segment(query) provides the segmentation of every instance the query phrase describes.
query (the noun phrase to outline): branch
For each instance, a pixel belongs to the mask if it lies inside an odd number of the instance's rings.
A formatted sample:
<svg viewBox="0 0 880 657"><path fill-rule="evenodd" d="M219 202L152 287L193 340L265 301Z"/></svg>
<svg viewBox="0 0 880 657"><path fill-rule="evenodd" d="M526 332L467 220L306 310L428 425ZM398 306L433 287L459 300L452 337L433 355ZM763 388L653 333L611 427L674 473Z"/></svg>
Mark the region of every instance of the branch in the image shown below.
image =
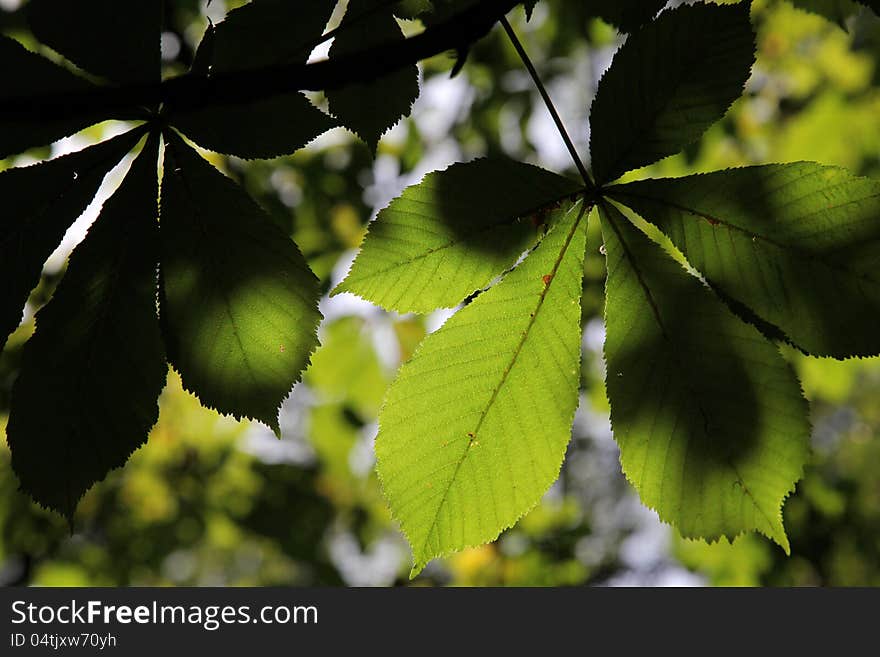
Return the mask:
<svg viewBox="0 0 880 657"><path fill-rule="evenodd" d="M485 36L498 21L522 0L483 0L446 21L431 27L416 36L395 43L379 45L358 53L308 64L285 65L222 73L208 78L199 75L187 74L152 84L120 86L102 86L84 91L45 94L6 100L0 105L0 122L36 118L57 120L86 115L100 115L100 120L111 118L146 118L143 108L153 108L164 105L173 111L198 109L211 106L246 104L298 91L335 89L371 81L448 50L457 50Z"/></svg>

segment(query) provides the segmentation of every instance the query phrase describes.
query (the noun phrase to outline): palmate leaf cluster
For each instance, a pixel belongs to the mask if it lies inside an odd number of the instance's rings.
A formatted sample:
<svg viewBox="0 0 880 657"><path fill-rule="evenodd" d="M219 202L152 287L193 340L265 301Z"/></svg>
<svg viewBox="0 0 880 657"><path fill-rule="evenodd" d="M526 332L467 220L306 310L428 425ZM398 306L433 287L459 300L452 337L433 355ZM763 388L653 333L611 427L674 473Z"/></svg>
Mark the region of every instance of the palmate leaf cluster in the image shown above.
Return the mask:
<svg viewBox="0 0 880 657"><path fill-rule="evenodd" d="M418 90L415 66L371 86L374 95L402 99L396 107L376 105L361 112L346 111L346 88L330 99L333 116L318 109L299 91L254 101L140 108L136 111L88 111L64 117L19 114L6 121L0 139L0 157L53 141L109 118L142 119L127 133L68 156L0 174L0 186L6 209L0 228L3 343L20 322L21 312L46 260L71 224L90 203L107 173L132 151L139 153L120 186L71 258L68 271L50 303L37 314L35 336L29 341L14 389L7 434L15 470L23 488L41 504L71 516L81 495L140 446L158 417L157 397L164 386L167 362L179 372L186 387L206 405L223 413L260 420L278 432L278 408L307 365L317 342L319 284L297 247L243 190L202 158L181 135L207 149L246 158L265 158L293 152L333 126L346 125L374 146L380 135L408 112ZM90 93L103 87L159 84L162 2L142 0L125 6L104 0L69 3L34 0L27 7L33 35L94 78L87 79L5 37L0 38L0 59L6 72L1 101ZM336 2L319 0L295 3L259 0L234 11L206 32L190 75L210 77L229 72L305 62L324 30ZM389 8L366 0L351 9L370 14L336 41L338 49L368 47L378 31L383 38L403 38ZM102 39L82 38L96 30Z"/></svg>
<svg viewBox="0 0 880 657"><path fill-rule="evenodd" d="M686 536L714 539L756 529L789 550L780 508L802 474L810 431L807 403L777 344L784 341L809 354L841 358L880 354L880 183L815 163L774 164L686 177L614 184L621 176L683 150L726 113L750 77L755 49L748 2L686 5L660 12L665 2L596 2L589 10L630 34L601 81L590 113L593 180L575 180L504 158L482 159L430 174L379 212L339 293L354 293L391 311L422 313L461 306L444 327L427 337L393 382L380 410L376 454L384 493L413 550L416 573L436 556L493 539L535 505L560 473L578 404L583 270L588 222L600 220L608 275L606 294L606 387L623 469L645 503ZM0 225L3 340L14 328L43 263L114 166L131 151L138 152L124 181L73 255L61 286L38 316L15 387L7 432L15 470L24 488L39 502L71 516L81 495L147 439L169 363L206 406L278 427L277 408L307 366L317 343L319 285L296 245L271 222L260 207L189 145L251 159L291 153L333 126L344 125L375 150L380 136L409 111L418 94L418 69L408 65L375 80L327 91L327 113L296 91L254 101L142 108L140 125L106 142L56 160L0 174L0 188L11 212ZM115 3L97 0L73 4L31 0L34 36L100 81L89 81L7 39L0 39L0 59L17 72L0 93L0 101L42 94L83 94L101 84L156 84L160 75L158 2L136 2L121 39ZM190 75L206 77L305 62L324 30L335 2L254 0L206 31ZM404 39L395 17L442 21L473 2L450 0L352 0L330 52L331 59ZM16 117L0 137L2 157L72 133L113 115L86 113L73 118ZM61 26L60 17L111 32L120 57L109 57Z"/></svg>
<svg viewBox="0 0 880 657"><path fill-rule="evenodd" d="M880 353L878 278L880 259L880 184L836 168L807 163L746 168L678 179L611 184L623 174L680 151L724 115L749 78L755 49L747 2L728 6L697 4L663 12L627 38L599 85L591 113L591 148L596 187L572 182L522 164L479 161L432 174L379 213L340 292L353 292L392 310L420 312L467 302L446 325L426 339L392 384L379 417L378 471L393 512L413 547L416 572L435 556L493 539L531 508L556 479L566 451L577 400L580 341L579 310L587 212L596 205L602 226L607 266L605 359L612 424L624 471L646 504L687 536L714 539L756 529L789 550L780 507L803 472L810 430L806 404L796 377L773 341L786 340L808 353L842 358ZM669 237L681 253L669 254L640 228L633 211Z"/></svg>

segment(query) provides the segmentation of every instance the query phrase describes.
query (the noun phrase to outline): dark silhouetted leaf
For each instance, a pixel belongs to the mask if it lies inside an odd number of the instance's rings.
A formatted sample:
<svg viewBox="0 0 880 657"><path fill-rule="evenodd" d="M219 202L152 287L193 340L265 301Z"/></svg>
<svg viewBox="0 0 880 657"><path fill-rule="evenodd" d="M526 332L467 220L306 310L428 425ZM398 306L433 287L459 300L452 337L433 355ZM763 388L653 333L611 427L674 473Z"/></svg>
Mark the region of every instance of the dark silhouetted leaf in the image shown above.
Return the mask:
<svg viewBox="0 0 880 657"><path fill-rule="evenodd" d="M854 176L844 169L808 163L743 168L676 179L650 180L612 188L612 194L660 228L714 287L739 302L790 337L797 346L815 355L840 357L880 355L880 182Z"/></svg>
<svg viewBox="0 0 880 657"><path fill-rule="evenodd" d="M197 69L207 69L208 75L288 63L302 63L306 61L314 43L320 35L331 13L334 3L327 0L309 0L305 2L291 2L287 0L257 0L230 12L226 20L209 29L196 55ZM204 148L246 158L270 158L294 152L322 133L338 125L336 121L313 106L305 96L298 92L253 102L233 103L175 112L171 119L173 124Z"/></svg>
<svg viewBox="0 0 880 657"><path fill-rule="evenodd" d="M807 456L810 431L806 405L793 372L774 346L753 327L734 316L706 287L629 223L615 208L605 207L602 216L608 271L606 310L606 379L614 436L620 447L622 468L646 505L657 510L662 520L674 524L684 536L713 540L723 536L732 538L745 531L758 530L789 551L780 506L800 478Z"/></svg>
<svg viewBox="0 0 880 657"><path fill-rule="evenodd" d="M227 71L246 70L281 64L302 63L306 61L329 19L336 2L332 0L299 0L295 3L288 0L255 0L230 12L225 20L215 25L212 63L215 71Z"/></svg>
<svg viewBox="0 0 880 657"><path fill-rule="evenodd" d="M154 136L133 165L120 188L106 204L94 226L72 256L69 268L51 301L36 315L37 330L25 348L22 370L13 390L13 404L7 431L13 466L24 489L42 504L71 517L81 495L114 468L123 465L133 451L146 441L147 435L158 416L157 400L167 373L156 309L157 224L158 196L157 171L158 141Z"/></svg>
<svg viewBox="0 0 880 657"><path fill-rule="evenodd" d="M371 82L351 85L342 89L327 91L331 112L346 126L367 143L371 150L375 152L380 137L403 117L408 116L419 93L418 70L414 64ZM350 17L363 15L381 0L351 0L343 25L350 21L349 27L341 32L331 47L330 56L350 55L380 44L387 44L405 38L389 8L375 11L355 22Z"/></svg>
<svg viewBox="0 0 880 657"><path fill-rule="evenodd" d="M454 307L472 293L484 287L511 265L534 241L537 235L536 224L544 219L530 215L580 190L581 184L533 166L503 159L493 159L455 165L444 171L430 174L420 183L409 188L378 215L372 224L349 274L333 293L352 292L389 310L426 313L442 307Z"/></svg>
<svg viewBox="0 0 880 657"><path fill-rule="evenodd" d="M49 46L86 71L119 83L132 82L158 82L161 74L160 38L162 18L162 0L30 0L28 7L28 17L34 34L40 41Z"/></svg>
<svg viewBox="0 0 880 657"><path fill-rule="evenodd" d="M590 117L592 164L598 183L604 183L616 179L627 171L641 167L678 152L723 116L733 101L741 94L754 60L754 38L749 19L749 2L728 6L702 5L684 6L661 13L659 18L631 36L616 54L611 67L601 79Z"/></svg>
<svg viewBox="0 0 880 657"><path fill-rule="evenodd" d="M203 403L224 413L261 420L278 432L278 408L300 375L317 343L319 284L296 246L235 183L214 168L175 135L166 142L161 212L162 257L160 307L170 363L179 371L185 387L199 397Z"/></svg>
<svg viewBox="0 0 880 657"><path fill-rule="evenodd" d="M293 93L270 99L247 103L208 107L203 109L186 111L175 114L172 119L173 124L199 145L207 149L248 159L271 158L294 152L324 132L338 125L336 121L313 106L306 97L299 93Z"/></svg>
<svg viewBox="0 0 880 657"><path fill-rule="evenodd" d="M0 223L0 297L0 349L4 345L8 336L18 325L30 292L38 284L44 263L58 245L67 229L89 205L105 176L137 142L144 132L136 130L93 147L43 163L27 167L10 169L0 173L0 195L5 207Z"/></svg>
<svg viewBox="0 0 880 657"><path fill-rule="evenodd" d="M0 36L0 66L3 72L0 88L0 103L25 99L37 99L41 96L62 96L67 93L87 91L95 86L84 79L57 65L42 56L29 51L16 41L7 37ZM31 147L42 146L106 119L105 115L98 113L88 113L78 117L60 119L42 116L34 109L20 117L4 119L0 136L0 159L19 153Z"/></svg>
<svg viewBox="0 0 880 657"><path fill-rule="evenodd" d="M400 0L394 7L394 15L403 19L413 19L430 12L433 11L433 4L432 0Z"/></svg>

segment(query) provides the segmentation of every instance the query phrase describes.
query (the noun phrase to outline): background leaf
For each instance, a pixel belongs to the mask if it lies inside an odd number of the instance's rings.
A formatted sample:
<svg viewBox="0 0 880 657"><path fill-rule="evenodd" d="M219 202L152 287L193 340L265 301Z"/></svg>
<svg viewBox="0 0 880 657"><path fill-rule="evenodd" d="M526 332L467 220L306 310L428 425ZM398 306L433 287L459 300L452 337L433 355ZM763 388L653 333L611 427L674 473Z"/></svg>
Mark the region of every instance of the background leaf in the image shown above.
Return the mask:
<svg viewBox="0 0 880 657"><path fill-rule="evenodd" d="M624 32L632 32L651 20L667 4L667 0L586 0L589 7L595 15L599 16Z"/></svg>
<svg viewBox="0 0 880 657"><path fill-rule="evenodd" d="M541 169L498 157L454 165L445 171L430 174L420 183L409 188L380 213L372 224L349 274L333 293L352 292L389 310L426 313L442 307L454 307L472 293L484 287L511 265L534 241L538 233L536 224L547 216L537 212L579 191L581 184Z"/></svg>
<svg viewBox="0 0 880 657"><path fill-rule="evenodd" d="M67 229L89 205L105 176L137 142L143 134L141 130L134 131L81 151L28 167L8 169L0 174L0 195L6 206L0 225L0 280L4 281L0 289L0 349L5 345L8 335L18 326L30 292L38 284L44 263L58 245Z"/></svg>
<svg viewBox="0 0 880 657"><path fill-rule="evenodd" d="M162 0L77 0L73 2L60 0L31 0L28 4L28 17L33 33L40 41L49 46L86 71L119 83L146 83L159 81L161 72L160 37L162 21Z"/></svg>
<svg viewBox="0 0 880 657"><path fill-rule="evenodd" d="M67 93L83 93L94 87L91 83L52 62L44 57L29 51L16 41L0 35L0 61L3 67L3 82L0 86L0 103L4 103L53 95L61 96ZM100 113L93 112L72 118L56 118L51 115L44 116L35 107L14 118L3 118L3 128L0 132L0 159L19 153L31 147L45 145L108 118Z"/></svg>
<svg viewBox="0 0 880 657"><path fill-rule="evenodd" d="M661 229L713 286L789 336L795 344L812 354L842 358L855 355L866 356L880 354L880 182L854 176L844 169L808 163L743 168L675 179L648 180L613 188L611 193Z"/></svg>
<svg viewBox="0 0 880 657"><path fill-rule="evenodd" d="M749 17L749 2L742 2L736 5L720 6L707 4L687 5L663 12L657 19L638 32L631 35L615 55L612 65L600 81L590 116L592 165L598 183L613 181L627 171L641 167L678 152L699 137L710 126L722 117L734 100L740 96L754 61L755 44Z"/></svg>
<svg viewBox="0 0 880 657"><path fill-rule="evenodd" d="M845 20L859 10L859 5L853 0L792 0L794 5L799 8L822 16L846 30Z"/></svg>
<svg viewBox="0 0 880 657"><path fill-rule="evenodd" d="M213 167L176 136L170 135L166 143L161 211L162 265L161 313L170 363L179 371L185 387L196 394L204 404L224 413L261 420L279 433L278 408L303 371L317 343L316 330L321 317L316 305L319 297L317 280L306 264L298 248L237 185Z"/></svg>
<svg viewBox="0 0 880 657"><path fill-rule="evenodd" d="M411 544L417 573L435 556L493 540L534 505L558 476L569 440L578 394L581 324L580 302L586 227L582 202L558 215L554 226L538 247L507 277L454 316L441 329L427 337L389 389L379 419L380 428L376 446L378 472L391 509Z"/></svg>
<svg viewBox="0 0 880 657"><path fill-rule="evenodd" d="M684 537L714 539L756 529L774 540L788 552L789 546L782 523L781 504L803 473L810 431L806 404L794 374L773 345L755 329L737 318L701 284L611 207L606 205L602 215L608 273L606 296L606 380L614 436L620 447L623 471L639 493L643 503L659 512L661 520L674 524Z"/></svg>
<svg viewBox="0 0 880 657"><path fill-rule="evenodd" d="M81 495L114 468L123 465L133 451L146 441L148 432L158 418L157 398L164 385L166 369L155 303L156 293L158 182L157 177L158 139L152 137L80 246L74 252L67 272L50 303L37 314L37 331L26 346L22 371L14 386L7 436L12 453L12 465L24 489L42 504L71 517Z"/></svg>
<svg viewBox="0 0 880 657"><path fill-rule="evenodd" d="M351 85L342 89L326 91L331 111L346 126L367 143L371 150L375 153L380 137L404 116L408 116L419 93L418 69L415 64L370 82ZM353 54L380 44L387 44L405 38L389 7L364 15L382 0L351 0L342 23L343 31L336 37L330 50L330 57ZM355 23L351 17L366 16Z"/></svg>
<svg viewBox="0 0 880 657"><path fill-rule="evenodd" d="M311 45L320 37L335 4L327 0L308 0L300 3L287 0L257 0L230 12L224 21L209 29L196 55L199 67L208 66L209 75L259 68L288 63L305 63L312 49ZM269 158L292 153L337 124L334 119L316 108L303 94L297 92L252 102L217 104L197 109L172 110L171 122L198 144L208 149L245 158Z"/></svg>

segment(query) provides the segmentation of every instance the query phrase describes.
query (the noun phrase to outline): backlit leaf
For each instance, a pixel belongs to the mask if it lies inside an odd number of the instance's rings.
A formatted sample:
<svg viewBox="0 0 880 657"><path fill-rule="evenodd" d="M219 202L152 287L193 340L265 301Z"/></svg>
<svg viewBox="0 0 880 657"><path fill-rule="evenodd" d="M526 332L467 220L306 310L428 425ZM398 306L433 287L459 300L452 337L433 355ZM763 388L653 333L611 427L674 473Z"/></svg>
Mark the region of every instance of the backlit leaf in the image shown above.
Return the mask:
<svg viewBox="0 0 880 657"><path fill-rule="evenodd" d="M751 530L761 531L788 551L789 547L782 523L781 505L800 477L806 460L810 430L806 405L793 372L774 347L756 329L738 319L696 279L634 227L615 208L607 207L602 214L608 273L606 293L606 380L614 436L620 447L622 468L646 505L656 510L662 520L674 524L684 537L715 539Z"/></svg>
<svg viewBox="0 0 880 657"><path fill-rule="evenodd" d="M585 209L582 202L556 213L553 227L537 248L510 275L455 315L441 329L427 337L389 389L379 419L380 428L376 444L378 471L394 517L399 521L413 551L416 573L433 557L492 540L534 506L557 477L568 445L578 396L581 319L580 303L586 230Z"/></svg>
<svg viewBox="0 0 880 657"><path fill-rule="evenodd" d="M505 159L493 159L455 165L444 171L430 174L420 183L409 188L380 213L372 224L349 275L332 293L352 292L385 308L402 312L426 313L442 307L454 307L472 293L484 287L511 265L535 240L539 233L536 224L543 221L550 206L578 191L583 185L539 168Z"/></svg>
<svg viewBox="0 0 880 657"><path fill-rule="evenodd" d="M743 168L676 179L649 180L613 188L611 193L664 231L710 284L789 336L795 344L812 354L842 358L855 355L866 356L880 354L880 182L854 176L844 169L808 163Z"/></svg>

